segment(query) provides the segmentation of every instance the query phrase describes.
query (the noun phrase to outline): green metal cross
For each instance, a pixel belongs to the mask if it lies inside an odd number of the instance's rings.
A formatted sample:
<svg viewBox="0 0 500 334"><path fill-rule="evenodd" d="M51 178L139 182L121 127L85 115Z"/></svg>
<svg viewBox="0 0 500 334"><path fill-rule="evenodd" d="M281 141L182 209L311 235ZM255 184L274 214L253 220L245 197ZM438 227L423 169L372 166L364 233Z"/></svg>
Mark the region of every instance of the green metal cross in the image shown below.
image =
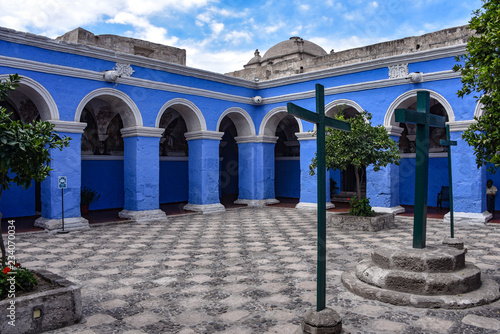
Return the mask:
<svg viewBox="0 0 500 334"><path fill-rule="evenodd" d="M349 123L341 121L325 116L324 88L321 84L316 84L316 113L300 107L292 103L287 104L288 113L293 115L299 118L316 124L317 136L317 209L318 229L317 272L317 311L322 311L325 307L326 281L326 184L325 129L326 126L349 132L351 128Z"/></svg>
<svg viewBox="0 0 500 334"><path fill-rule="evenodd" d="M453 200L453 196L452 169L451 150L451 146L456 146L458 141L451 141L450 138L449 125L446 125L446 140L440 140L440 145L444 146L448 146L448 161L449 183L449 187L450 219L450 230L451 238L454 238L454 223Z"/></svg>
<svg viewBox="0 0 500 334"><path fill-rule="evenodd" d="M402 109L396 109L395 114L395 122L412 123L417 125L416 146L416 165L415 188L414 223L413 240L413 248L425 248L426 244L427 203L428 177L429 153L429 127L445 127L445 117L430 114L430 93L426 91L417 91L417 111Z"/></svg>

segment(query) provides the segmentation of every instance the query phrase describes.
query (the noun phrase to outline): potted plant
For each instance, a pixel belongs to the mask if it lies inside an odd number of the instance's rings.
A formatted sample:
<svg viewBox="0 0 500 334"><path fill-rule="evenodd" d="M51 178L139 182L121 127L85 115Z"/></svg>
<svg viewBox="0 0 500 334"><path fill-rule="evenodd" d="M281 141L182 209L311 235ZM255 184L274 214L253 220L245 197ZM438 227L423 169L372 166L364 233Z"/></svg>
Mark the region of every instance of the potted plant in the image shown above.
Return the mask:
<svg viewBox="0 0 500 334"><path fill-rule="evenodd" d="M370 231L375 231L391 225L392 214L386 218L380 219L384 214L376 214L372 211L368 198L362 198L361 191L361 179L366 167L371 165L376 172L391 163L399 165L400 157L398 145L392 140L383 126L373 127L370 122L372 115L366 111L359 113L355 117L346 118L342 110L333 117L339 120L350 122L351 126L351 132L345 132L330 128L326 129L326 165L327 169L346 170L350 164L354 167L356 179L356 196L350 199L350 209L349 214L338 214L328 213L328 224L343 228ZM311 175L317 166L317 160L315 157L310 166Z"/></svg>
<svg viewBox="0 0 500 334"><path fill-rule="evenodd" d="M92 203L97 201L100 197L100 195L94 190L88 187L83 187L81 190L81 213L86 215L89 211L89 205Z"/></svg>

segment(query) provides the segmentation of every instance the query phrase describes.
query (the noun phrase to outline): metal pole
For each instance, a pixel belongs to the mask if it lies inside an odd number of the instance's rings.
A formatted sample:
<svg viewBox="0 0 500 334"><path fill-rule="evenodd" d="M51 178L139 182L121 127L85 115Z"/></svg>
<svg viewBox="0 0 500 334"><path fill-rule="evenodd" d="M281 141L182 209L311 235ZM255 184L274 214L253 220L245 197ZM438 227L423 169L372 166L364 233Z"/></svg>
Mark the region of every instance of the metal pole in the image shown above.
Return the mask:
<svg viewBox="0 0 500 334"><path fill-rule="evenodd" d="M318 237L317 282L317 311L325 310L326 280L326 186L325 182L326 178L325 137L324 110L324 88L321 84L316 84L316 110L319 116L320 121L317 125L317 198L318 202L317 206L318 210L317 214L318 220Z"/></svg>
<svg viewBox="0 0 500 334"><path fill-rule="evenodd" d="M449 182L449 194L450 200L449 198L450 208L450 220L451 238L454 238L454 220L453 199L453 194L452 173L452 165L451 150L451 146L453 145L449 145L448 148L448 160ZM450 137L449 124L447 124L446 127L446 137L448 142L450 142Z"/></svg>

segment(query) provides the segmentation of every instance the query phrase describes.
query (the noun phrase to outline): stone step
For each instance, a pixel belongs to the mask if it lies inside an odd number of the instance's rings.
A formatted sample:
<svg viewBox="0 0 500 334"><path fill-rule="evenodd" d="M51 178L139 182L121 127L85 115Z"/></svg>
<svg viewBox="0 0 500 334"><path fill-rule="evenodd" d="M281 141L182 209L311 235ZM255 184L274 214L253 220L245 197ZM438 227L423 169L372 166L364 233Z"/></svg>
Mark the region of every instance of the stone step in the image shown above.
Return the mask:
<svg viewBox="0 0 500 334"><path fill-rule="evenodd" d="M460 250L452 247L442 246L428 246L423 249L412 248L408 246L404 247L398 246L388 246L373 250L371 258L373 263L382 268L387 269L397 269L407 271L432 273L437 272L452 272L464 268L465 264L465 250Z"/></svg>
<svg viewBox="0 0 500 334"><path fill-rule="evenodd" d="M390 290L422 295L453 295L466 293L478 289L481 285L481 270L471 263L467 263L464 268L455 272L436 272L432 273L380 268L370 260L367 259L360 262L356 267L356 276L362 281L368 284L381 288Z"/></svg>

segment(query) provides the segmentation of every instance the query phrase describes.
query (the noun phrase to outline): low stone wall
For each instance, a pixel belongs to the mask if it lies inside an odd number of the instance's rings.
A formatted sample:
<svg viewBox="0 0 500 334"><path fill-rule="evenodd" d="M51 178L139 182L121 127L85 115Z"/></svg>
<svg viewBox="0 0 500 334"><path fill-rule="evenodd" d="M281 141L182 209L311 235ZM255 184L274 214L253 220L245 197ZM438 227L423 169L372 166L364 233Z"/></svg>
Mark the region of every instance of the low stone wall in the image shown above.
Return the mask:
<svg viewBox="0 0 500 334"><path fill-rule="evenodd" d="M327 227L332 227L350 231L367 231L374 232L379 231L385 229L393 228L395 226L394 219L394 215L391 213L377 213L371 217L364 217L352 216L347 213L335 213L327 212Z"/></svg>
<svg viewBox="0 0 500 334"><path fill-rule="evenodd" d="M54 289L23 295L12 299L8 298L0 301L0 333L5 334L40 333L71 325L78 322L82 319L81 291L81 287L65 279L58 275L42 269L32 271L56 286Z"/></svg>

